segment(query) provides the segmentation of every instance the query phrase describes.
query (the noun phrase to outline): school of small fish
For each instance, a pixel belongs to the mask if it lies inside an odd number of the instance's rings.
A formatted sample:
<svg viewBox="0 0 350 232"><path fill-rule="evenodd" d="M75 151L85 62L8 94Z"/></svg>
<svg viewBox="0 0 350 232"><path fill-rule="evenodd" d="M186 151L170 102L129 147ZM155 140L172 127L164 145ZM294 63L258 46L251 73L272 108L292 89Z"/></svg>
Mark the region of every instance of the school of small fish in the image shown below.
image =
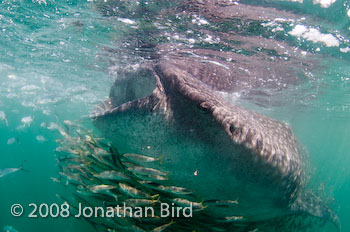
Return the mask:
<svg viewBox="0 0 350 232"><path fill-rule="evenodd" d="M98 231L172 231L216 231L247 231L245 227L231 223L235 218L241 218L236 215L229 215L225 218L216 218L208 214L207 206L220 204L220 207L231 207L239 203L235 200L219 201L220 200L204 201L195 196L191 191L180 186L172 186L168 178L168 173L146 166L157 161L161 165L161 160L139 154L120 154L115 147L105 139L94 136L93 131L85 129L81 126L66 120L64 126L55 125L52 129L57 129L64 138L56 141L59 145L56 151L60 177L51 179L76 190L74 196L58 196L72 206L81 203L89 207L98 207L103 206L114 207L125 204L130 207L140 207L151 206L155 212L154 217L135 218L129 217L127 212L125 217L115 217L102 219L93 217L83 218ZM178 207L186 207L193 205L193 214L191 218L183 217L160 217L160 203L164 203ZM122 214L124 209L120 209L116 214ZM256 227L249 226L250 231Z"/></svg>

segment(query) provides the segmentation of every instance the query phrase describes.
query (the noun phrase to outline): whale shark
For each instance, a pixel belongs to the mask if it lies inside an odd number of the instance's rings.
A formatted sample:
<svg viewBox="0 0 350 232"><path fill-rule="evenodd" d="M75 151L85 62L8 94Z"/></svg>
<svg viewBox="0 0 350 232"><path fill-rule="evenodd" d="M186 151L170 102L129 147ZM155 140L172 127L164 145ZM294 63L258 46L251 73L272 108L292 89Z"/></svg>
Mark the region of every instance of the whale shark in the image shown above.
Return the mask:
<svg viewBox="0 0 350 232"><path fill-rule="evenodd" d="M150 167L167 173L169 184L189 189L199 202L217 202L237 199L239 203L233 207L224 208L209 204L208 211L211 216L228 220L235 224L253 226L261 231L306 231L317 226L317 232L327 227L326 231L338 231L339 225L337 217L332 211L319 197L306 190L307 176L305 152L298 142L290 127L279 121L236 105L223 97L222 92L230 92L234 85L244 86L244 80L249 84L250 80L236 79L225 62L209 62L192 53L187 56L164 56L151 64L141 65L120 73L111 89L109 98L98 106L91 114L95 126L108 138L121 154L130 153L140 154L162 160L161 164L154 164Z"/></svg>
<svg viewBox="0 0 350 232"><path fill-rule="evenodd" d="M105 48L117 64L116 78L108 98L96 107L90 116L95 126L112 145L105 153L119 153L105 163L104 157L92 157L78 155L81 149L74 146L85 136L81 136L71 145L80 166L84 166L84 175L67 175L81 186L93 183L105 183L100 179L108 173L114 173L113 177L124 180L114 181L108 194L115 201L113 194L128 195L132 191L134 198L138 188L148 192L157 193L157 201L168 200L186 202L195 202L205 209L203 215L186 220L162 221L158 218L153 221L172 226L169 231L193 231L192 226L211 225L205 231L288 231L292 232L309 231L341 231L337 216L323 199L308 189L307 153L287 124L239 105L231 97L238 93L250 100L261 102L262 96L272 90L282 91L292 85L297 85L312 70L318 69L311 54L303 52L280 40L272 33L265 30L262 24L278 18L299 19L299 15L268 6L259 6L223 0L217 1L188 0L184 1L148 1L146 5L133 1L110 1L96 5L104 15L129 18L136 22L143 17L152 22L144 30L142 24L132 27L126 36L117 41L115 48ZM142 228L151 223L146 219L138 219L129 224L121 221L122 230L133 231L135 225ZM179 200L178 194L154 190L154 185L163 190L168 188L163 186L177 186L170 188L176 192L186 188L186 199ZM88 153L92 150L95 156L102 146L91 150L92 144L98 146L98 142L91 143L92 137L87 136L88 140L84 145L89 144ZM136 167L125 157L136 157L144 161ZM96 193L88 190L84 193L91 197L87 201L95 202ZM131 171L153 173L150 175L135 175ZM106 222L88 221L97 226ZM199 40L195 35L207 35ZM102 169L102 173L87 174ZM146 162L153 159L160 162ZM151 196L148 201L155 201Z"/></svg>

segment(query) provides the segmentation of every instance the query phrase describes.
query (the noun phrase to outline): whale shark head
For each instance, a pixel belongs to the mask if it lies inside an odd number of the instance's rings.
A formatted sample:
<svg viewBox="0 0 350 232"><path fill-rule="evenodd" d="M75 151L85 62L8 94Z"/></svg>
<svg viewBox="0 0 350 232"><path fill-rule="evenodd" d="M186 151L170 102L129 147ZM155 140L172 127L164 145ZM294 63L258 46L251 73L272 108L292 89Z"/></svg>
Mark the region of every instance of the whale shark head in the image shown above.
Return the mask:
<svg viewBox="0 0 350 232"><path fill-rule="evenodd" d="M189 188L198 201L227 200L239 199L239 204L232 208L209 208L210 213L223 217L238 215L248 221L260 221L278 217L282 215L289 215L293 212L308 211L308 204L303 204L303 208L299 207L301 192L305 184L304 163L297 141L292 131L287 125L276 120L235 105L222 98L222 92L229 91L230 87L243 82L230 75L230 69L220 63L183 57L180 59L164 57L151 65L140 66L133 70L120 73L111 90L109 98L98 106L91 115L95 125L116 147L120 153L133 153L146 155L161 159L162 163L151 167L169 174L169 184ZM332 216L319 213L317 217L329 218Z"/></svg>
<svg viewBox="0 0 350 232"><path fill-rule="evenodd" d="M299 188L303 185L302 165L301 158L299 154L297 142L290 128L285 124L257 113L238 107L223 100L218 92L224 90L219 86L225 86L227 81L227 69L219 64L196 61L189 62L173 59L163 59L151 68L144 67L132 72L127 72L119 76L111 91L109 99L99 106L93 114L95 124L116 146L123 153L131 152L164 157L162 168L169 172L172 180L177 183L182 183L191 189L197 189L202 197L232 199L237 197L252 202L251 198L260 199L257 195L265 194L264 191L272 191L270 202L261 202L256 204L287 205L296 197ZM198 176L192 175L197 171ZM215 189L207 190L210 186ZM247 206L247 212L251 210Z"/></svg>

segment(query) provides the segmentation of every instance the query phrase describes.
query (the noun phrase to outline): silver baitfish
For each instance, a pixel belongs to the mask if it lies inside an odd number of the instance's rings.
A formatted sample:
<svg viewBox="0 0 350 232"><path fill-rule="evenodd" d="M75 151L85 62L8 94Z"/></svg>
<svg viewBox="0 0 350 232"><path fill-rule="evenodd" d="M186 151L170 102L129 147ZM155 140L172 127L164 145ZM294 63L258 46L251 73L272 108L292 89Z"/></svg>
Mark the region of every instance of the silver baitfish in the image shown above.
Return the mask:
<svg viewBox="0 0 350 232"><path fill-rule="evenodd" d="M28 171L24 169L23 164L22 162L22 165L20 167L16 168L6 168L0 169L0 178L4 177L17 172L20 171L24 171L28 172Z"/></svg>

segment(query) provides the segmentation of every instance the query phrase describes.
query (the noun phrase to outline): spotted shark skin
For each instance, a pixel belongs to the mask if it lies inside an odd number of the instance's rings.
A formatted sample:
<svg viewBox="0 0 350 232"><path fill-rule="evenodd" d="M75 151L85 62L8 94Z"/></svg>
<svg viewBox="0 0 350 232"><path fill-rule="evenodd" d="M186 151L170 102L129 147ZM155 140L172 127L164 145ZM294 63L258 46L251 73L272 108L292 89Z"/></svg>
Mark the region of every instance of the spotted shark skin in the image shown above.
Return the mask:
<svg viewBox="0 0 350 232"><path fill-rule="evenodd" d="M119 72L108 99L99 105L91 115L95 125L117 148L122 153L135 153L162 159L162 164L152 167L168 174L169 178L169 185L181 186L191 190L197 201L226 200L238 199L239 204L232 208L220 208L208 206L209 215L215 218L226 218L234 215L242 219L232 223L246 228L238 231L340 231L339 220L323 200L307 190L307 161L298 142L289 126L279 121L239 106L222 97L222 93L233 93L239 91L251 92L260 88L269 88L281 90L300 81L296 74L301 70L306 72L315 66L310 57L302 58L291 55L288 60L276 59L272 61L262 53L250 56L244 56L237 53L185 47L177 44L161 44L150 46L152 53L145 56L153 57L150 61L138 64ZM182 15L195 13L213 21L220 21L239 19L254 21L261 19L260 15L263 11L267 20L282 12L269 8L234 4L229 1L195 1L191 0L179 8ZM250 47L260 46L278 51L277 59L282 54L281 47L293 50L280 42L276 46L276 41L258 36L248 36L231 33L218 32L221 41L239 39L248 51ZM292 18L296 16L284 11L288 17Z"/></svg>
<svg viewBox="0 0 350 232"><path fill-rule="evenodd" d="M95 125L122 153L137 153L164 159L162 165L153 167L168 173L171 184L192 190L197 199L204 201L215 199L223 200L238 199L240 203L234 208L226 209L209 207L209 212L218 217L226 217L230 215L241 215L248 226L258 222L271 226L272 222L305 218L315 218L317 224L334 224L334 232L339 228L337 216L321 200L304 192L306 181L304 158L298 142L289 126L276 120L225 101L215 89L215 82L210 81L210 75L218 71L217 64L210 64L193 59L192 62L181 62L181 60L164 58L151 65L140 66L136 70L125 72L116 80L108 100L99 105L91 115ZM296 223L295 231L308 231L300 229L306 225L302 222ZM271 227L267 231L274 231Z"/></svg>

